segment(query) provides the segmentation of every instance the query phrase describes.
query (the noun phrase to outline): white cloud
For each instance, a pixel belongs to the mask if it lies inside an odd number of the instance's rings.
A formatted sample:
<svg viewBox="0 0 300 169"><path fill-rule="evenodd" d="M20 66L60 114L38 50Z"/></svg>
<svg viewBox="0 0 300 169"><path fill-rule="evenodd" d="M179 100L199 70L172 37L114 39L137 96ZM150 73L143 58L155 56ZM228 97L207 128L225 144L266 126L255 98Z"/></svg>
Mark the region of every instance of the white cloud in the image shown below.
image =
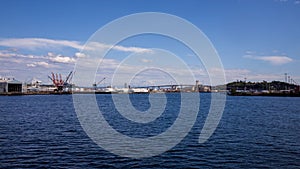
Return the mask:
<svg viewBox="0 0 300 169"><path fill-rule="evenodd" d="M77 58L83 58L87 56L85 54L80 52L76 52L74 56Z"/></svg>
<svg viewBox="0 0 300 169"><path fill-rule="evenodd" d="M44 58L43 56L28 54L15 53L18 51L13 51L13 52L6 50L0 50L0 59L1 57L4 58L12 58L10 57L19 58L23 58L36 59L40 59Z"/></svg>
<svg viewBox="0 0 300 169"><path fill-rule="evenodd" d="M57 55L52 52L48 52L47 55L49 57L57 57L55 56Z"/></svg>
<svg viewBox="0 0 300 169"><path fill-rule="evenodd" d="M252 59L256 60L260 60L268 62L274 65L281 65L289 63L293 61L293 59L289 57L285 56L259 56L245 55L244 58Z"/></svg>
<svg viewBox="0 0 300 169"><path fill-rule="evenodd" d="M103 50L108 49L112 48L111 49L123 52L127 52L140 53L145 53L154 52L150 49L137 47L128 47L117 45L114 46L112 45L96 42L90 42L83 48L86 50Z"/></svg>
<svg viewBox="0 0 300 169"><path fill-rule="evenodd" d="M46 62L43 61L39 62L35 62L28 64L27 63L27 67L35 67L39 66L47 68L51 67L53 66L49 64Z"/></svg>
<svg viewBox="0 0 300 169"><path fill-rule="evenodd" d="M133 47L116 46L114 46L113 49L116 50L126 52L142 53L152 52L152 50L143 48Z"/></svg>
<svg viewBox="0 0 300 169"><path fill-rule="evenodd" d="M0 39L0 46L14 48L27 49L32 50L39 49L44 48L42 49L57 48L70 47L78 50L82 50L83 48L83 43L78 41L60 40L41 38L12 38L8 39ZM127 47L118 45L114 46L97 42L89 42L87 46L84 47L85 50L100 50L112 48L114 50L126 52L141 53L149 52L153 51L151 49L135 47Z"/></svg>
<svg viewBox="0 0 300 169"><path fill-rule="evenodd" d="M29 54L22 54L10 52L3 50L4 51L0 51L0 57L4 58L8 58L10 59L10 61L14 60L14 62L19 63L23 62L25 58L26 59L31 59L39 61L43 60L61 63L73 63L77 60L75 58L66 56L58 55L57 55L52 52L48 52L46 56L41 56ZM29 67L34 67L37 65L39 65L39 62L35 62L38 64L29 64L28 63ZM10 57L14 57L13 58L9 58ZM45 63L44 65L46 65Z"/></svg>
<svg viewBox="0 0 300 169"><path fill-rule="evenodd" d="M49 60L54 62L63 63L74 63L76 60L74 58L66 56L58 55L53 54L55 53L49 52L47 57L48 57Z"/></svg>
<svg viewBox="0 0 300 169"><path fill-rule="evenodd" d="M45 67L49 67L49 64L46 62L42 62L44 61L40 62L35 62L36 65Z"/></svg>
<svg viewBox="0 0 300 169"><path fill-rule="evenodd" d="M286 56L263 56L265 57L261 57L258 59L270 62L272 64L276 65L280 65L288 63L293 61L292 59Z"/></svg>
<svg viewBox="0 0 300 169"><path fill-rule="evenodd" d="M29 64L27 64L27 67L36 67L37 65L33 63Z"/></svg>
<svg viewBox="0 0 300 169"><path fill-rule="evenodd" d="M55 56L57 57L53 57L49 58L50 60L54 62L65 63L74 63L75 61L75 59L70 57L64 56Z"/></svg>
<svg viewBox="0 0 300 169"><path fill-rule="evenodd" d="M0 46L10 47L17 48L25 49L29 49L33 50L39 48L50 48L65 47L69 47L74 48L79 50L82 49L82 45L77 41L59 40L48 39L42 38L13 38L9 39L0 39Z"/></svg>

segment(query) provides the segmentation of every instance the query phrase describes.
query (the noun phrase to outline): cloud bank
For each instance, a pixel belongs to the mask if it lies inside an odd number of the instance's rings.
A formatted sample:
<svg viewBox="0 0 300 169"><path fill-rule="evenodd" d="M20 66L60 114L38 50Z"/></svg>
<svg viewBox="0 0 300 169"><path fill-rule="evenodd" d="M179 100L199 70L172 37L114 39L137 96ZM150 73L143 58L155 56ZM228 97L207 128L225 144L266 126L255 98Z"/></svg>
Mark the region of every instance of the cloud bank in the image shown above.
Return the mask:
<svg viewBox="0 0 300 169"><path fill-rule="evenodd" d="M293 61L293 59L287 56L259 56L245 55L244 58L252 59L256 60L260 60L265 61L273 65L281 65L289 63Z"/></svg>
<svg viewBox="0 0 300 169"><path fill-rule="evenodd" d="M69 40L54 39L40 38L0 38L0 61L1 63L0 72L5 73L4 76L8 74L7 73L21 80L29 76L34 76L38 75L40 79L47 80L47 76L50 72L55 71L63 73L64 72L68 72L73 69L77 60L81 58L87 58L86 54L80 52L82 49L87 50L105 50L110 49L118 52L122 52L126 55L129 53L147 53L153 51L150 49L137 47L133 46L129 46L113 45L96 42L91 42L85 46L84 42ZM107 63L102 68L102 70L106 71L111 69L119 64L118 60L105 58L102 62ZM94 63L99 61L95 59L91 61Z"/></svg>

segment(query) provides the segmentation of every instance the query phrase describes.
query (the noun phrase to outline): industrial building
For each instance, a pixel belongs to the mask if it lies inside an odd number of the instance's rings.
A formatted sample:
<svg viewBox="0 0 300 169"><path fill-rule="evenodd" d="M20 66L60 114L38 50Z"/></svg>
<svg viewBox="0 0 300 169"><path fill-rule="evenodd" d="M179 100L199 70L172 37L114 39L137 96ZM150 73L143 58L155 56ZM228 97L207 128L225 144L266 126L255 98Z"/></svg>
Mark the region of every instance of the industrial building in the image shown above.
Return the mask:
<svg viewBox="0 0 300 169"><path fill-rule="evenodd" d="M22 91L22 82L19 81L14 79L15 78L0 78L0 94L11 93L21 93Z"/></svg>

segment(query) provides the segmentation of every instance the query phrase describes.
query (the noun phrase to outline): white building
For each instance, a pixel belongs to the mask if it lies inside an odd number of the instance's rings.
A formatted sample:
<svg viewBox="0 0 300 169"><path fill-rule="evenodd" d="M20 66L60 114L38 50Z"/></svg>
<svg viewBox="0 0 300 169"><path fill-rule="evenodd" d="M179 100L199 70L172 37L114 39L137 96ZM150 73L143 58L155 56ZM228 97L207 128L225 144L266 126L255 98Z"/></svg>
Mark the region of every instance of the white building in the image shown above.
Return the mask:
<svg viewBox="0 0 300 169"><path fill-rule="evenodd" d="M14 94L14 92L18 93L19 91L21 94L22 90L22 82L18 81L13 78L0 78L0 94L3 93L8 93L13 92Z"/></svg>

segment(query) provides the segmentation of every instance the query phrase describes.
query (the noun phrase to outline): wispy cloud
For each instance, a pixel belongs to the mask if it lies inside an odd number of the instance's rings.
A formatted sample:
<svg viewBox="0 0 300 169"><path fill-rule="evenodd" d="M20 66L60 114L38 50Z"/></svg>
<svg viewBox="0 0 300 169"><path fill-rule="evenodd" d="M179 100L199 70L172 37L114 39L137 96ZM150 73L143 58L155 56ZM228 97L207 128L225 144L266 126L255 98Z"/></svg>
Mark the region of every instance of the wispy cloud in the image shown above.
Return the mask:
<svg viewBox="0 0 300 169"><path fill-rule="evenodd" d="M115 50L126 52L130 52L139 53L151 52L152 50L144 48L134 47L130 47L118 46L119 45L113 47L114 51Z"/></svg>
<svg viewBox="0 0 300 169"><path fill-rule="evenodd" d="M48 39L42 38L12 38L8 39L0 39L0 46L17 48L20 49L28 49L32 50L42 48L50 48L69 47L74 48L80 50L82 49L82 45L77 41L59 40Z"/></svg>
<svg viewBox="0 0 300 169"><path fill-rule="evenodd" d="M63 48L67 47L72 48L77 50L81 50L83 49L88 50L111 49L124 52L143 53L152 51L151 49L135 47L129 47L118 45L113 46L113 45L96 42L92 42L88 43L88 45L84 47L83 43L78 41L60 40L55 39L37 38L10 38L8 39L0 39L0 46L12 48L23 49L33 50L40 49L44 49Z"/></svg>
<svg viewBox="0 0 300 169"><path fill-rule="evenodd" d="M115 45L115 46L108 44L101 43L97 42L89 42L84 48L84 50L99 50L112 49L118 51L125 52L142 53L148 53L153 51L151 49L136 47L127 47L119 45Z"/></svg>
<svg viewBox="0 0 300 169"><path fill-rule="evenodd" d="M281 65L289 63L293 61L293 59L287 56L257 56L249 55L245 55L244 58L252 59L256 60L260 60L268 62L273 65Z"/></svg>
<svg viewBox="0 0 300 169"><path fill-rule="evenodd" d="M27 67L35 67L39 66L47 68L54 67L52 65L46 62L42 61L40 62L35 62L27 64Z"/></svg>
<svg viewBox="0 0 300 169"><path fill-rule="evenodd" d="M0 50L0 58L12 58L12 57L17 58L21 58L36 59L43 58L43 56L28 54L23 54L11 52L3 51Z"/></svg>

